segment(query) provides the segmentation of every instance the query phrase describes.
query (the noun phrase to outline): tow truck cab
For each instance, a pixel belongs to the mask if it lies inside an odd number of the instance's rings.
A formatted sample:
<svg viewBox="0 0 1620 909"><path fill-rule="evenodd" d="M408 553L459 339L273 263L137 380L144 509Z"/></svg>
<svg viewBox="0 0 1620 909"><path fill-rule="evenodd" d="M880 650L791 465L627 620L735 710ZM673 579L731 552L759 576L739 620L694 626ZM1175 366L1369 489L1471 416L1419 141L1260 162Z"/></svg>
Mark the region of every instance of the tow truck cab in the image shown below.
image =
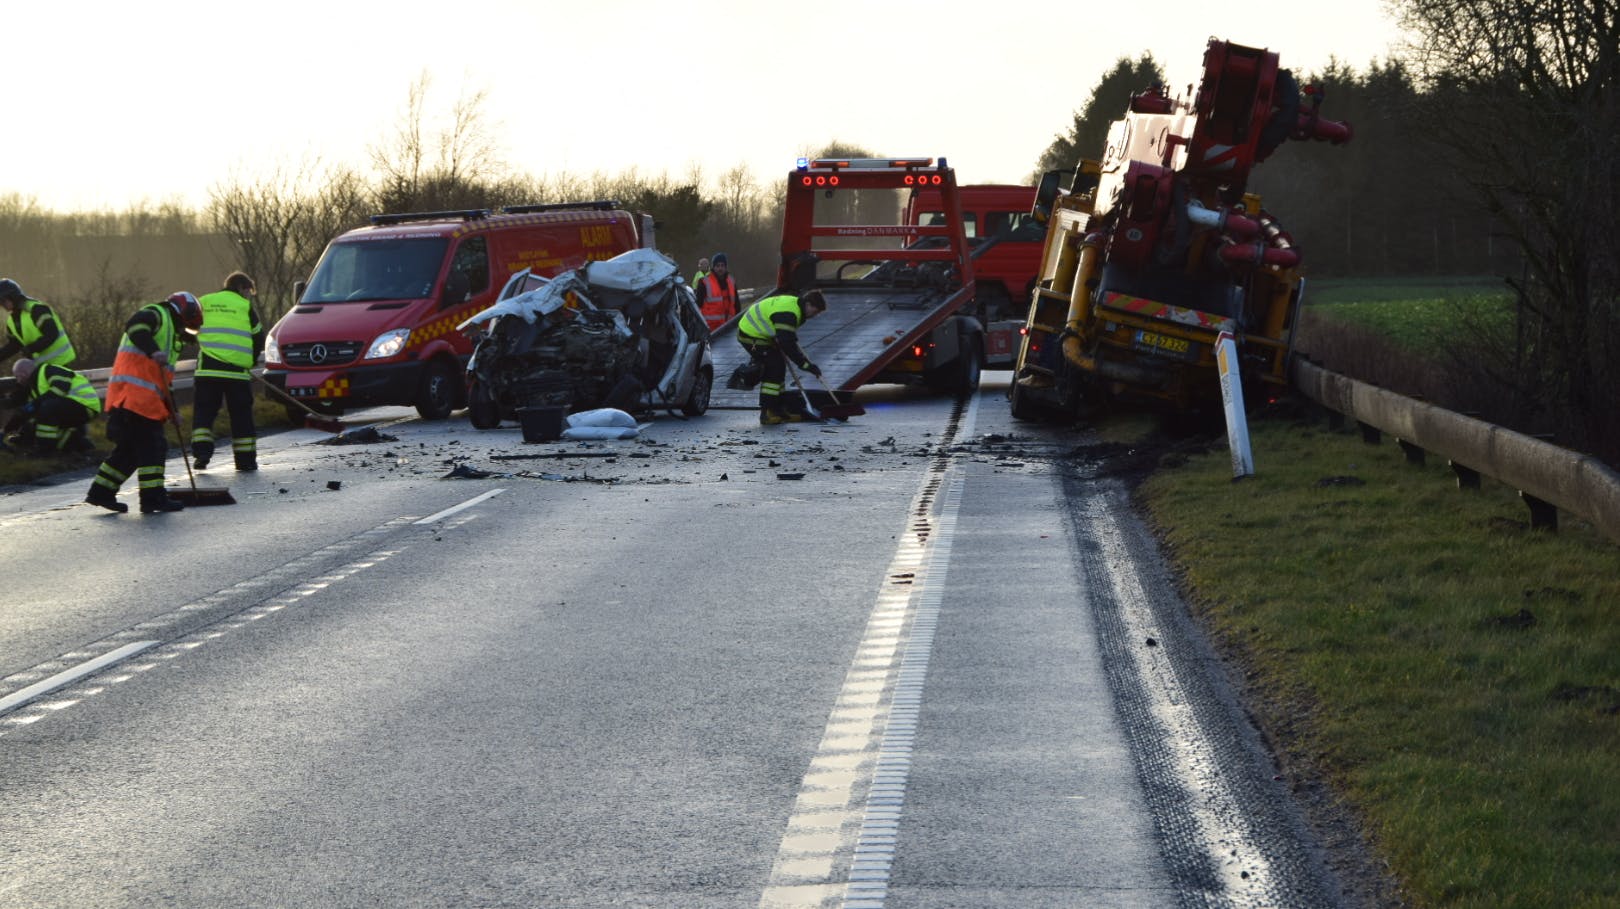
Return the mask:
<svg viewBox="0 0 1620 909"><path fill-rule="evenodd" d="M622 210L615 201L598 201L477 210L375 215L368 226L351 230L330 241L309 280L296 289L297 304L270 331L265 349L266 379L312 409L330 414L376 405L413 405L425 419L442 419L466 403L465 370L474 342L454 327L491 304L510 276L525 269L548 276L652 244L651 217Z"/></svg>

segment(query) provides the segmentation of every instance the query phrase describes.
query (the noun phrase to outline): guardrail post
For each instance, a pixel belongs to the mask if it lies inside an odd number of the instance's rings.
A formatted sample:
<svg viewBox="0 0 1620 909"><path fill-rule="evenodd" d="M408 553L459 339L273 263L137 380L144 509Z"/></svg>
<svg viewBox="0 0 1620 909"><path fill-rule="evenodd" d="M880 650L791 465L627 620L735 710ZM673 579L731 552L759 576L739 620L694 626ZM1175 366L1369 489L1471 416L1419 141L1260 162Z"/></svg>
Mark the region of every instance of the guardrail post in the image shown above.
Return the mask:
<svg viewBox="0 0 1620 909"><path fill-rule="evenodd" d="M1345 416L1337 410L1327 409L1327 420L1330 430L1334 431L1338 431L1343 429L1345 422Z"/></svg>
<svg viewBox="0 0 1620 909"><path fill-rule="evenodd" d="M1397 440L1399 445L1405 456L1407 463L1419 466L1425 465L1425 451L1419 446L1411 442L1404 440Z"/></svg>
<svg viewBox="0 0 1620 909"><path fill-rule="evenodd" d="M1381 443L1381 430L1374 426L1365 422L1358 421L1358 426L1360 429L1363 441L1368 444L1375 445Z"/></svg>
<svg viewBox="0 0 1620 909"><path fill-rule="evenodd" d="M1545 530L1556 533L1558 524L1557 509L1554 505L1527 493L1520 491L1521 498L1529 508L1531 519L1530 525L1532 530Z"/></svg>
<svg viewBox="0 0 1620 909"><path fill-rule="evenodd" d="M1462 490L1481 490L1481 476L1479 472L1453 460L1448 463L1456 476L1458 488Z"/></svg>
<svg viewBox="0 0 1620 909"><path fill-rule="evenodd" d="M1521 491L1520 496L1529 509L1531 517L1531 530L1545 530L1556 532L1558 525L1557 507L1552 504L1525 492Z"/></svg>

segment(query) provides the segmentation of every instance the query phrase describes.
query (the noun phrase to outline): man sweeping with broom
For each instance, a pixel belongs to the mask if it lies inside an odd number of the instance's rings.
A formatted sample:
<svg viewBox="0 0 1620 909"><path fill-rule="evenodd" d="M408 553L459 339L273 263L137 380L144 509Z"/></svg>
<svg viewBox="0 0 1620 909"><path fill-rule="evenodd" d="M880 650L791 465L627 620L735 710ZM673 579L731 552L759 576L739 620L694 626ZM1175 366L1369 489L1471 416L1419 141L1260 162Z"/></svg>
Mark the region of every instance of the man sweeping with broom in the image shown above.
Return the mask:
<svg viewBox="0 0 1620 909"><path fill-rule="evenodd" d="M812 289L801 295L787 293L770 296L755 303L743 314L738 326L738 341L760 367L761 379L759 398L761 425L772 425L803 421L807 415L790 409L782 403L783 387L790 359L805 371L819 377L821 370L805 356L797 341L797 332L804 322L825 311L826 303L821 291Z"/></svg>
<svg viewBox="0 0 1620 909"><path fill-rule="evenodd" d="M175 418L172 393L173 366L183 345L202 324L202 311L194 294L179 291L164 301L143 306L128 321L107 382L107 435L116 446L100 466L85 501L121 514L129 508L116 500L118 490L133 472L138 474L140 512L147 513L180 511L185 505L168 494L163 483L168 446L164 425Z"/></svg>

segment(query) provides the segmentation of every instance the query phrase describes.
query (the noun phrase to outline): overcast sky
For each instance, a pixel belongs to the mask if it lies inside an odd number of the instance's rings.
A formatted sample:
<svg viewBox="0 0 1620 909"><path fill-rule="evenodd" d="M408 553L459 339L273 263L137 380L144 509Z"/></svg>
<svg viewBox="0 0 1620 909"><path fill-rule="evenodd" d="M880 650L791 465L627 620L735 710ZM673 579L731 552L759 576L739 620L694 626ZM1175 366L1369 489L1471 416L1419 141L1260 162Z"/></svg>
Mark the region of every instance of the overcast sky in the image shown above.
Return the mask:
<svg viewBox="0 0 1620 909"><path fill-rule="evenodd" d="M1388 56L1398 34L1381 0L1297 0L1291 3L1216 4L1202 0L1114 3L930 0L788 4L769 0L570 0L566 2L281 0L265 3L202 2L4 3L0 18L7 65L0 81L0 195L21 194L55 210L120 208L139 200L204 204L210 186L309 159L365 166L368 147L400 120L411 84L423 71L430 73L429 126L463 93L483 92L503 157L514 170L540 176L623 172L683 176L696 164L708 180L741 164L765 182L781 179L796 156L837 138L886 155L947 156L964 182L1021 182L1116 59L1152 52L1178 89L1197 78L1205 43L1212 36L1278 51L1283 66L1304 74L1336 58L1359 69Z"/></svg>

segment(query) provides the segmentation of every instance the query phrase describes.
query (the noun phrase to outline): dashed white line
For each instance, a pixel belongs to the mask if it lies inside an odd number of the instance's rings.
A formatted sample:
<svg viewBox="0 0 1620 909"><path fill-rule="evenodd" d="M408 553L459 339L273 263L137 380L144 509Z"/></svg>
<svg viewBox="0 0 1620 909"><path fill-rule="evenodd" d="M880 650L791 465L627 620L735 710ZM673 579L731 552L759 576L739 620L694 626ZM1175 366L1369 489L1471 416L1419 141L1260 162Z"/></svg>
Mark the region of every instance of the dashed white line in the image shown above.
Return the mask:
<svg viewBox="0 0 1620 909"><path fill-rule="evenodd" d="M58 673L0 699L0 715L6 712L59 689L158 645L161 641L145 640L130 643Z"/></svg>
<svg viewBox="0 0 1620 909"><path fill-rule="evenodd" d="M496 496L506 491L500 487L484 493L469 500L413 522L418 525L423 525L435 523Z"/></svg>

